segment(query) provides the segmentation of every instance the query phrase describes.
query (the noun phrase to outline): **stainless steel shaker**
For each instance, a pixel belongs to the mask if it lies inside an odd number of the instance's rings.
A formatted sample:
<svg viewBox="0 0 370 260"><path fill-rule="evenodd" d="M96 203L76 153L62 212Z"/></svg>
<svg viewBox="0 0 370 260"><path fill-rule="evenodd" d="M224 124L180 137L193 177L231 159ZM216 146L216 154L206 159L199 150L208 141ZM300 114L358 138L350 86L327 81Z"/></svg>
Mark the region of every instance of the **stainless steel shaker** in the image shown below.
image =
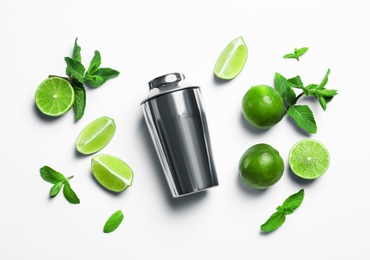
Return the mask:
<svg viewBox="0 0 370 260"><path fill-rule="evenodd" d="M149 82L149 93L147 98L141 102L141 104L146 122L148 128L173 197L177 197L201 191L214 186L218 186L218 180L211 151L211 147L206 117L202 103L201 91L199 86L195 86L186 81L184 75L180 73L171 73L156 78Z"/></svg>

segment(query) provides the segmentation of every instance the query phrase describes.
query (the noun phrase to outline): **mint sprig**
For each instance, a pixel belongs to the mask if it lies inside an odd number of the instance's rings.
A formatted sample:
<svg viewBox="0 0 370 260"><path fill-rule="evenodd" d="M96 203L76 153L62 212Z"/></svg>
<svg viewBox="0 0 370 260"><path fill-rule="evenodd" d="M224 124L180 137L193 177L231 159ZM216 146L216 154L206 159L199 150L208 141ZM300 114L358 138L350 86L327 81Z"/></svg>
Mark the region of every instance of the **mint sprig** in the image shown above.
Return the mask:
<svg viewBox="0 0 370 260"><path fill-rule="evenodd" d="M267 221L263 224L262 224L260 228L262 232L271 232L283 225L286 219L286 215L289 215L293 213L301 204L304 198L304 189L300 189L297 193L293 194L286 199L281 206L276 207L276 212L271 215Z"/></svg>
<svg viewBox="0 0 370 260"><path fill-rule="evenodd" d="M283 99L286 105L286 114L292 118L293 118L299 127L311 134L317 133L317 125L312 111L308 105L296 105L297 101L303 96L307 96L316 98L319 102L324 112L327 108L327 104L338 94L337 90L333 89L326 89L325 87L328 82L330 71L330 69L328 69L322 80L319 84L310 84L306 86L303 83L299 75L292 78L288 79L278 73L275 73L274 82L275 88L280 95ZM302 91L298 96L293 89L298 89Z"/></svg>
<svg viewBox="0 0 370 260"><path fill-rule="evenodd" d="M63 194L65 198L69 203L74 204L79 204L80 202L79 198L78 197L71 187L69 181L74 176L67 177L67 179L64 175L48 166L43 166L40 170L41 177L46 181L52 184L54 184L53 185L50 190L49 195L50 197L54 197L59 194L59 193L63 186Z"/></svg>
<svg viewBox="0 0 370 260"><path fill-rule="evenodd" d="M86 105L86 94L85 85L93 87L99 87L104 84L108 80L116 77L119 75L119 71L109 68L100 68L102 61L100 52L96 50L94 51L94 55L89 64L89 67L84 66L82 63L81 48L77 43L78 38L76 38L74 44L73 52L72 53L72 57L65 57L66 67L66 75L69 77L60 77L69 81L73 88L75 92L75 99L74 103L75 119L77 121L83 117ZM51 75L54 77L56 75Z"/></svg>
<svg viewBox="0 0 370 260"><path fill-rule="evenodd" d="M298 62L299 60L299 59L303 54L307 52L309 48L308 47L304 47L302 48L298 48L300 49L295 48L293 53L289 53L284 55L283 58L289 59L287 58L293 58L297 60Z"/></svg>

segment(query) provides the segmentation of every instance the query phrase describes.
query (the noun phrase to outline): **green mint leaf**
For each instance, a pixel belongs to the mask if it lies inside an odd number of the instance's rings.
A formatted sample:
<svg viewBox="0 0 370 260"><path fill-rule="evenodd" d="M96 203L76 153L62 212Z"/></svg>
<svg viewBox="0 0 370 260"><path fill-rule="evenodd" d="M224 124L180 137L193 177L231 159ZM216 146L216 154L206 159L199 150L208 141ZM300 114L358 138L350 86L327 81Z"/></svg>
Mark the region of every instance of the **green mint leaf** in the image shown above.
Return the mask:
<svg viewBox="0 0 370 260"><path fill-rule="evenodd" d="M282 212L286 215L292 214L293 212L293 210L292 209L288 207L279 206L275 209L278 211Z"/></svg>
<svg viewBox="0 0 370 260"><path fill-rule="evenodd" d="M314 90L319 86L316 84L310 84L304 88L306 88L306 89L310 91L310 90Z"/></svg>
<svg viewBox="0 0 370 260"><path fill-rule="evenodd" d="M297 49L299 50L295 49L295 53L299 59L299 57L300 57L307 52L309 48L308 47L304 47L299 49Z"/></svg>
<svg viewBox="0 0 370 260"><path fill-rule="evenodd" d="M120 73L116 70L109 68L99 68L93 75L100 76L104 79L104 82L110 79L117 77Z"/></svg>
<svg viewBox="0 0 370 260"><path fill-rule="evenodd" d="M283 57L283 58L288 59L289 58L293 58L297 59L296 55L292 53L287 53L289 54L285 54Z"/></svg>
<svg viewBox="0 0 370 260"><path fill-rule="evenodd" d="M87 75L93 75L100 66L101 64L101 56L99 52L99 51L96 50L94 53L94 55L90 63L87 73Z"/></svg>
<svg viewBox="0 0 370 260"><path fill-rule="evenodd" d="M112 232L118 228L118 227L121 223L124 218L124 216L121 210L117 210L116 212L112 214L106 222L103 229L104 233L108 233Z"/></svg>
<svg viewBox="0 0 370 260"><path fill-rule="evenodd" d="M277 229L278 228L285 222L286 218L284 212L280 211L276 211L276 212L272 214L268 220L263 224L260 226L261 231L266 232L271 232Z"/></svg>
<svg viewBox="0 0 370 260"><path fill-rule="evenodd" d="M304 198L304 189L302 189L297 192L297 193L291 195L283 202L282 207L284 208L288 208L292 211L290 214L294 212L301 204Z"/></svg>
<svg viewBox="0 0 370 260"><path fill-rule="evenodd" d="M96 75L89 75L84 77L84 82L89 85L93 87L98 87L102 85L105 81L103 77Z"/></svg>
<svg viewBox="0 0 370 260"><path fill-rule="evenodd" d="M314 116L310 108L306 105L295 105L290 107L287 111L287 114L294 119L298 126L306 131L311 134L313 134L317 132L317 126L315 121Z"/></svg>
<svg viewBox="0 0 370 260"><path fill-rule="evenodd" d="M317 91L314 93L316 94L316 98L317 98L323 110L325 111L327 107L327 103L325 99L320 93L321 92Z"/></svg>
<svg viewBox="0 0 370 260"><path fill-rule="evenodd" d="M64 181L54 184L50 190L50 194L49 192L50 197L53 197L57 195L61 189L63 185Z"/></svg>
<svg viewBox="0 0 370 260"><path fill-rule="evenodd" d="M76 194L72 189L68 180L65 180L65 182L63 188L63 194L65 198L69 203L74 204L79 204L80 202L80 201Z"/></svg>
<svg viewBox="0 0 370 260"><path fill-rule="evenodd" d="M73 52L72 57L72 59L80 62L82 61L81 56L81 48L77 43L78 38L75 39L75 40Z"/></svg>
<svg viewBox="0 0 370 260"><path fill-rule="evenodd" d="M63 174L60 173L48 166L43 166L40 170L41 177L46 181L53 184L58 184L56 183L62 182L66 179Z"/></svg>
<svg viewBox="0 0 370 260"><path fill-rule="evenodd" d="M328 81L328 77L330 73L330 69L328 69L323 79L319 85L318 85L317 89L319 89L319 90L324 88Z"/></svg>
<svg viewBox="0 0 370 260"><path fill-rule="evenodd" d="M288 83L289 82L291 87L293 88L302 89L304 93L305 94L307 95L308 94L308 90L305 88L301 79L300 76L295 76L295 77L288 79Z"/></svg>
<svg viewBox="0 0 370 260"><path fill-rule="evenodd" d="M296 98L296 94L295 93L291 87L291 85L285 77L278 73L275 73L274 82L276 91L278 92L283 99L288 105L292 103L292 101Z"/></svg>
<svg viewBox="0 0 370 260"><path fill-rule="evenodd" d="M317 91L324 97L333 97L339 93L337 92L339 91L335 90L322 89Z"/></svg>
<svg viewBox="0 0 370 260"><path fill-rule="evenodd" d="M85 68L81 62L79 61L77 61L68 57L65 57L65 62L66 60L67 67L66 71L70 73L71 76L70 77L77 79L79 82L83 83L83 76L85 72Z"/></svg>
<svg viewBox="0 0 370 260"><path fill-rule="evenodd" d="M81 119L83 117L86 105L86 93L85 88L83 84L76 80L73 80L71 84L72 84L75 94L75 99L73 107L75 112L75 121L77 121Z"/></svg>

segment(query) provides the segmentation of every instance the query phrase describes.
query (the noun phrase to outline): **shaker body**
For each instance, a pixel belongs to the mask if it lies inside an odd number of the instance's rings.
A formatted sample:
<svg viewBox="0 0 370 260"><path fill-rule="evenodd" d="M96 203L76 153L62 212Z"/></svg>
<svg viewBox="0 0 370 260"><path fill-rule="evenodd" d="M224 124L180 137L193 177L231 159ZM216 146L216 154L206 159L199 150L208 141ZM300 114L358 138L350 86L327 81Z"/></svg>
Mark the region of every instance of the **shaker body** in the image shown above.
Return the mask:
<svg viewBox="0 0 370 260"><path fill-rule="evenodd" d="M219 184L212 156L209 134L206 117L203 107L201 93L199 87L188 87L186 88L179 88L147 100L142 103L142 107L145 119L170 189L173 197L177 197L201 191Z"/></svg>

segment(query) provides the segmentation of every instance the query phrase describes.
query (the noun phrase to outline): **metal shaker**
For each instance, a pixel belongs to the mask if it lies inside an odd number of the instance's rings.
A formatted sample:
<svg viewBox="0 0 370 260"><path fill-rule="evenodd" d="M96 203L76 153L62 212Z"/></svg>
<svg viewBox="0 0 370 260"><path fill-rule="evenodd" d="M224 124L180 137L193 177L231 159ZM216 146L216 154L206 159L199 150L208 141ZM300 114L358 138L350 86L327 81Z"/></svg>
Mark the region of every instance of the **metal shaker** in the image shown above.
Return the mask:
<svg viewBox="0 0 370 260"><path fill-rule="evenodd" d="M195 86L186 81L184 75L180 73L171 73L156 78L149 82L149 93L147 98L140 103L144 114L145 120L173 197L178 197L197 192L202 191L208 188L219 185L211 151L211 147L206 117L202 103L201 91L199 86Z"/></svg>

